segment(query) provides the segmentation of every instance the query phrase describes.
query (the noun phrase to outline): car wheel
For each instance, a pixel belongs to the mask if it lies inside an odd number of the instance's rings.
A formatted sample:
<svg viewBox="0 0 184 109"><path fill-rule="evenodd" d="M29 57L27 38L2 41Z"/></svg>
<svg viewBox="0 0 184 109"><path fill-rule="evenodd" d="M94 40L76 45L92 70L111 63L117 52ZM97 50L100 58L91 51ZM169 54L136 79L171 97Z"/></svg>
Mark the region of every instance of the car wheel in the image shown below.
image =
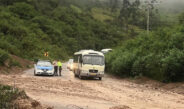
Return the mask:
<svg viewBox="0 0 184 109"><path fill-rule="evenodd" d="M82 81L84 78L85 77L81 76L80 72L78 76Z"/></svg>
<svg viewBox="0 0 184 109"><path fill-rule="evenodd" d="M102 77L99 77L99 80L102 80Z"/></svg>
<svg viewBox="0 0 184 109"><path fill-rule="evenodd" d="M79 73L79 78L82 79L82 77Z"/></svg>
<svg viewBox="0 0 184 109"><path fill-rule="evenodd" d="M72 72L74 73L74 77L78 77L77 76L75 72L75 70Z"/></svg>
<svg viewBox="0 0 184 109"><path fill-rule="evenodd" d="M74 77L78 77L78 76L75 71L74 69Z"/></svg>
<svg viewBox="0 0 184 109"><path fill-rule="evenodd" d="M79 76L74 73L74 77L78 77Z"/></svg>

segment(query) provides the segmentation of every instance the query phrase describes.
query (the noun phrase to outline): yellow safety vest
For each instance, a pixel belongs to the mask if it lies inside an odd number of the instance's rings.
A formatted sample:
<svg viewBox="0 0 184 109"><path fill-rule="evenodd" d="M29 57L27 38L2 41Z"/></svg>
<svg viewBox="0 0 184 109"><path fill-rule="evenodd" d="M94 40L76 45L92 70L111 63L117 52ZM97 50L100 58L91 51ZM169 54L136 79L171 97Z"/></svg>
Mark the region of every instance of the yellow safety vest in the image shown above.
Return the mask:
<svg viewBox="0 0 184 109"><path fill-rule="evenodd" d="M59 65L57 66L62 66L62 63L60 62L56 63Z"/></svg>

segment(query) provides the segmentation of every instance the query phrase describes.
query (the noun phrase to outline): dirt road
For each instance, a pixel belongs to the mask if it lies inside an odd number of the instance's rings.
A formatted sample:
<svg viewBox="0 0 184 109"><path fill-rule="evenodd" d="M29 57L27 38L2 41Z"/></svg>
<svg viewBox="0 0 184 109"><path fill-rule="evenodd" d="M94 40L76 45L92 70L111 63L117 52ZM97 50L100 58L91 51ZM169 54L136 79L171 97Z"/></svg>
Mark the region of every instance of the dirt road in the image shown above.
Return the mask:
<svg viewBox="0 0 184 109"><path fill-rule="evenodd" d="M72 72L67 70L65 64L62 73L62 77L53 77L37 76L33 76L33 69L28 70L23 73L25 74L17 75L0 75L0 83L12 85L15 83L15 86L25 90L28 96L40 102L45 105L52 106L56 109L109 109L110 107L122 105L128 106L132 109L184 109L184 95L172 92L171 91L153 87L148 84L139 84L123 79L117 79L113 77L106 75L102 81L96 80L82 80L75 78Z"/></svg>

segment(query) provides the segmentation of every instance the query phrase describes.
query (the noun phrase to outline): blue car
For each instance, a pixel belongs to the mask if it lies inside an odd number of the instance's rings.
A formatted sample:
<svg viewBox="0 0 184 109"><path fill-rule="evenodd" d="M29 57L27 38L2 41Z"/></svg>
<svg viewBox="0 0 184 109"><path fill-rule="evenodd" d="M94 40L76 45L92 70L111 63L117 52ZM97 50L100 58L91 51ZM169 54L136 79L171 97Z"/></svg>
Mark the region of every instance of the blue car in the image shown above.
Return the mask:
<svg viewBox="0 0 184 109"><path fill-rule="evenodd" d="M46 75L53 76L54 74L54 68L50 61L42 60L38 61L34 66L34 73L35 77L37 75Z"/></svg>

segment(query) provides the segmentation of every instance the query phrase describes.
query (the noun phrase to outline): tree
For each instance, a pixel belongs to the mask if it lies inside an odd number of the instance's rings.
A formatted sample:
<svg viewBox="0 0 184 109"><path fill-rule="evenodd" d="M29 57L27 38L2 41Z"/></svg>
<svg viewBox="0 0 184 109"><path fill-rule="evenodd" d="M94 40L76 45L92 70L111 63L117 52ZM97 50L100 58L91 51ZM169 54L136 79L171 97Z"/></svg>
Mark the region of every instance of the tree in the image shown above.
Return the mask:
<svg viewBox="0 0 184 109"><path fill-rule="evenodd" d="M122 25L124 24L125 25L125 29L128 33L128 27L129 21L128 21L131 16L133 9L132 11L132 6L130 2L128 1L130 0L123 0L123 5L120 11L119 19L121 20L123 24Z"/></svg>
<svg viewBox="0 0 184 109"><path fill-rule="evenodd" d="M141 5L140 0L137 0L131 4L131 10L130 8L131 14L130 13L131 20L130 18L130 23L134 25L138 25L139 23L139 19L140 21L141 16L140 3Z"/></svg>
<svg viewBox="0 0 184 109"><path fill-rule="evenodd" d="M111 10L111 12L116 12L119 4L121 2L118 0L110 0L109 2Z"/></svg>
<svg viewBox="0 0 184 109"><path fill-rule="evenodd" d="M155 5L158 5L159 0L151 0L150 2L148 1L144 2L146 3L145 9L146 7L145 11L146 9L146 13L149 13L149 19L150 17L149 21L149 24L152 29L154 29L160 26L161 21L160 20L159 12L157 8L155 8Z"/></svg>
<svg viewBox="0 0 184 109"><path fill-rule="evenodd" d="M184 11L179 17L179 22L180 24L184 24Z"/></svg>
<svg viewBox="0 0 184 109"><path fill-rule="evenodd" d="M2 5L6 6L11 5L15 3L22 2L27 2L27 0L0 0L0 5Z"/></svg>
<svg viewBox="0 0 184 109"><path fill-rule="evenodd" d="M25 3L16 3L12 6L10 6L10 10L15 13L19 15L20 17L21 18L26 19L30 19L34 17L34 15L35 17L37 13L36 12L33 6L29 4Z"/></svg>

